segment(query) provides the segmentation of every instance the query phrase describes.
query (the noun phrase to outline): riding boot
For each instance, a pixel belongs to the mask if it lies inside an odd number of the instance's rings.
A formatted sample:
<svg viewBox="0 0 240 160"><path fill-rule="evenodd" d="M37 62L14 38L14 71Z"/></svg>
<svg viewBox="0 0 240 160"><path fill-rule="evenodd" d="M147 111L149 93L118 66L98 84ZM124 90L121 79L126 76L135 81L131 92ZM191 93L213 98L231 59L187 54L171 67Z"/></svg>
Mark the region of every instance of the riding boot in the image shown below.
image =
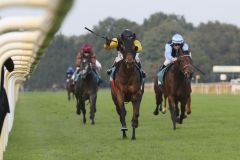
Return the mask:
<svg viewBox="0 0 240 160"><path fill-rule="evenodd" d="M114 67L115 67L115 61L114 64L110 67L112 68L107 69L107 74L110 76Z"/></svg>
<svg viewBox="0 0 240 160"><path fill-rule="evenodd" d="M78 69L76 69L73 74L71 78L72 78L73 82L73 85L75 85L76 81L77 83L78 75L80 70Z"/></svg>
<svg viewBox="0 0 240 160"><path fill-rule="evenodd" d="M99 74L98 73L94 68L93 70L97 77L97 81L98 87L102 82L103 84L103 81Z"/></svg>
<svg viewBox="0 0 240 160"><path fill-rule="evenodd" d="M140 71L144 79L145 77L146 79L146 74L144 70L143 70L140 62L138 62L136 63L139 68Z"/></svg>
<svg viewBox="0 0 240 160"><path fill-rule="evenodd" d="M164 64L160 67L162 68L159 68L159 72L160 71L166 67Z"/></svg>

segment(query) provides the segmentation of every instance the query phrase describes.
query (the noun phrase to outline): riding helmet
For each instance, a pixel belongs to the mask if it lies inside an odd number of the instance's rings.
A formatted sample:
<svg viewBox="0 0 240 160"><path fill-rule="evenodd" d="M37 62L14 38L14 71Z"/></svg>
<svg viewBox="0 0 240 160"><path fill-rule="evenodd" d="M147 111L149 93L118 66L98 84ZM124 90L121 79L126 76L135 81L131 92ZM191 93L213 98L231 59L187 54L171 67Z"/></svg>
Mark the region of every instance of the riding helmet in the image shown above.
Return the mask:
<svg viewBox="0 0 240 160"><path fill-rule="evenodd" d="M123 39L130 38L135 39L136 37L135 33L134 33L130 30L129 29L125 29L121 34L121 36Z"/></svg>
<svg viewBox="0 0 240 160"><path fill-rule="evenodd" d="M83 53L91 53L92 51L92 45L88 43L86 43L82 45L81 49Z"/></svg>
<svg viewBox="0 0 240 160"><path fill-rule="evenodd" d="M172 43L175 44L183 44L184 42L184 41L183 37L179 34L174 34L172 38Z"/></svg>

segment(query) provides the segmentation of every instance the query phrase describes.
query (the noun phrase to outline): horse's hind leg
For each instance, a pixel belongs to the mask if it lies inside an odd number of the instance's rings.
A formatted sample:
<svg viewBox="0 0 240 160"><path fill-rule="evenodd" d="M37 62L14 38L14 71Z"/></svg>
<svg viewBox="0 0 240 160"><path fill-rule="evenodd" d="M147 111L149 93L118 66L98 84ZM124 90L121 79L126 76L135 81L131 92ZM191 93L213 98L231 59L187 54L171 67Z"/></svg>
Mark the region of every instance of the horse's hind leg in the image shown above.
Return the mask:
<svg viewBox="0 0 240 160"><path fill-rule="evenodd" d="M91 124L95 124L94 118L95 118L96 104L96 100L97 98L96 93L95 95L91 95L90 98L90 118L92 122L91 123Z"/></svg>
<svg viewBox="0 0 240 160"><path fill-rule="evenodd" d="M176 127L176 123L177 119L176 114L175 101L173 97L171 96L168 97L169 106L171 114L171 117L173 125L173 128L175 131Z"/></svg>
<svg viewBox="0 0 240 160"><path fill-rule="evenodd" d="M164 105L161 110L161 111L164 115L167 111L166 108L166 102L167 98L168 97L164 96Z"/></svg>
<svg viewBox="0 0 240 160"><path fill-rule="evenodd" d="M162 95L161 95L158 93L157 92L155 96L156 102L156 107L153 113L154 115L158 115L159 114L159 110L161 110L162 106Z"/></svg>
<svg viewBox="0 0 240 160"><path fill-rule="evenodd" d="M159 114L159 110L162 111L162 94L157 92L155 94L156 103L156 107L153 113L154 115L158 115Z"/></svg>
<svg viewBox="0 0 240 160"><path fill-rule="evenodd" d="M68 101L72 100L71 99L70 92L69 91L67 92L68 96Z"/></svg>

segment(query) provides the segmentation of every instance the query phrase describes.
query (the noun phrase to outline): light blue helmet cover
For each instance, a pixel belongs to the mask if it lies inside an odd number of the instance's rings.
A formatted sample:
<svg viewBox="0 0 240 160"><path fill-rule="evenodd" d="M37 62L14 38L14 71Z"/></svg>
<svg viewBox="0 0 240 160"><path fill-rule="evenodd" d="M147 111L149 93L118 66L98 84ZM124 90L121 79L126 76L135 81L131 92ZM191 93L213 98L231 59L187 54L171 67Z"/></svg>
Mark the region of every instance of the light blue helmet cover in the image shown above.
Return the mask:
<svg viewBox="0 0 240 160"><path fill-rule="evenodd" d="M172 38L172 43L175 44L183 44L184 42L184 41L183 37L179 34L174 34Z"/></svg>

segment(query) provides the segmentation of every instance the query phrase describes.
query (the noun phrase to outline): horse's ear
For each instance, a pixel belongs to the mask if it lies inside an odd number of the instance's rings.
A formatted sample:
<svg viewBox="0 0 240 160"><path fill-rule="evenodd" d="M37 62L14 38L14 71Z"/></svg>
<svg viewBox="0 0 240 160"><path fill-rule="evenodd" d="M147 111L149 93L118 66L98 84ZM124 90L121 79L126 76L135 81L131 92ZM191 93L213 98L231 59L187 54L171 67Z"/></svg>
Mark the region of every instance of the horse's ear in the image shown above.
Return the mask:
<svg viewBox="0 0 240 160"><path fill-rule="evenodd" d="M136 34L134 32L132 36L133 38L134 41L136 38Z"/></svg>
<svg viewBox="0 0 240 160"><path fill-rule="evenodd" d="M121 35L121 40L123 40L124 39L124 35L122 33Z"/></svg>
<svg viewBox="0 0 240 160"><path fill-rule="evenodd" d="M138 47L136 45L135 48L134 48L136 52L138 51Z"/></svg>

